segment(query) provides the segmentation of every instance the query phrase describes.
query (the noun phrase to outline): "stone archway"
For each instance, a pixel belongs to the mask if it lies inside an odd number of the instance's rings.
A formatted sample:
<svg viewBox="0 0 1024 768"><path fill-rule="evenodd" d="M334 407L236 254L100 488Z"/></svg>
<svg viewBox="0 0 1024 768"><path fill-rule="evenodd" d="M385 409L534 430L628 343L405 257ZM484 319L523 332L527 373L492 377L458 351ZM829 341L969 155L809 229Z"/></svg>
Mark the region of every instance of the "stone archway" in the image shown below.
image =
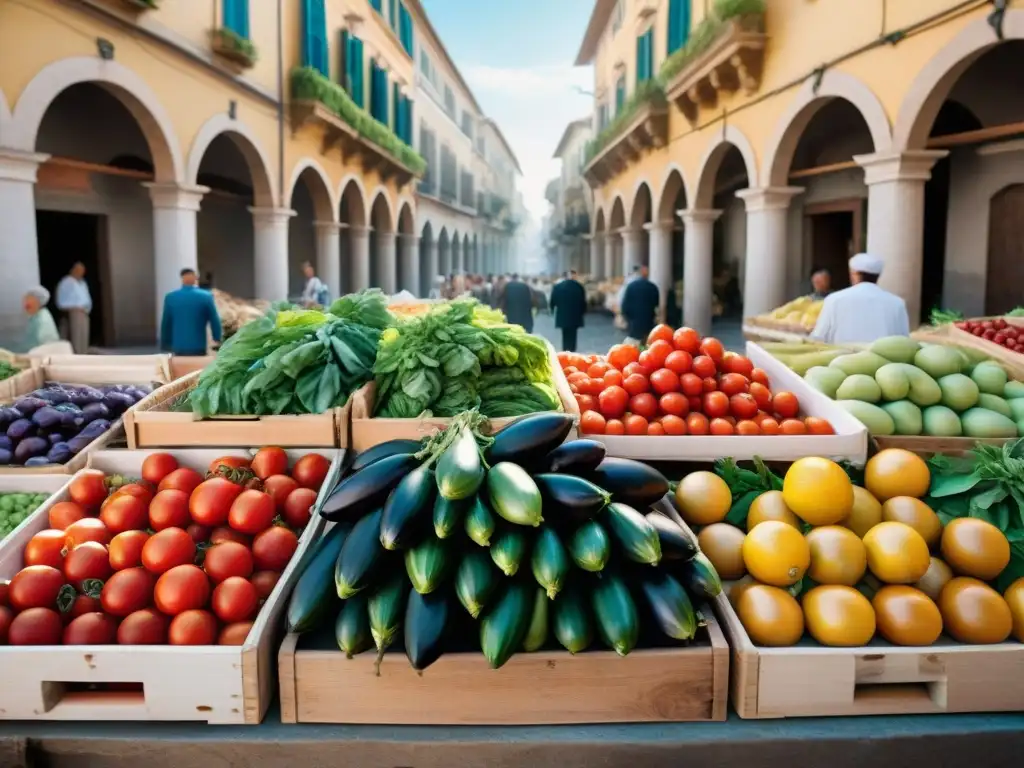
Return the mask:
<svg viewBox="0 0 1024 768"><path fill-rule="evenodd" d="M371 285L380 288L389 295L396 292L397 264L396 253L395 218L391 202L386 189L380 187L375 191L370 208L370 237Z"/></svg>
<svg viewBox="0 0 1024 768"><path fill-rule="evenodd" d="M712 208L717 176L728 153L732 150L737 151L742 159L746 174L748 187L756 188L758 184L758 172L755 154L749 141L740 130L732 126L727 126L722 133L721 139L706 149L699 167L696 193L694 199L694 209L703 210Z"/></svg>
<svg viewBox="0 0 1024 768"><path fill-rule="evenodd" d="M341 269L345 292L360 291L370 286L370 249L366 193L360 177L356 175L350 175L344 179L339 187L339 220L342 231L341 240L342 262L348 264L348 269Z"/></svg>
<svg viewBox="0 0 1024 768"><path fill-rule="evenodd" d="M659 232L665 243L659 251L652 250L652 260L651 273L663 294L662 309L664 321L675 327L683 322L682 309L686 301L680 289L680 283L685 291L685 262L688 251L686 246L688 230L681 225L681 215L689 206L690 195L685 176L678 165L672 163L666 171L656 207L656 218L653 231Z"/></svg>
<svg viewBox="0 0 1024 768"><path fill-rule="evenodd" d="M420 297L428 297L439 272L438 261L438 244L434 237L434 227L428 219L423 224L420 234L419 243L419 272L420 276L419 293Z"/></svg>
<svg viewBox="0 0 1024 768"><path fill-rule="evenodd" d="M317 276L326 284L331 300L340 296L341 280L340 236L336 203L327 174L314 158L305 158L294 168L285 194L284 207L296 211L289 225L289 295L296 296L301 294L305 285L304 265L308 262L314 266Z"/></svg>
<svg viewBox="0 0 1024 768"><path fill-rule="evenodd" d="M193 142L187 162L187 179L189 184L196 184L200 171L200 167L210 146L218 137L227 136L243 155L252 180L253 205L259 209L276 209L277 199L271 173L270 159L253 131L245 124L226 115L216 115L208 120L200 129Z"/></svg>
<svg viewBox="0 0 1024 768"><path fill-rule="evenodd" d="M407 199L400 199L397 223L398 250L397 277L397 290L405 290L415 295L419 293L420 284L419 239L415 232L415 219L412 203Z"/></svg>

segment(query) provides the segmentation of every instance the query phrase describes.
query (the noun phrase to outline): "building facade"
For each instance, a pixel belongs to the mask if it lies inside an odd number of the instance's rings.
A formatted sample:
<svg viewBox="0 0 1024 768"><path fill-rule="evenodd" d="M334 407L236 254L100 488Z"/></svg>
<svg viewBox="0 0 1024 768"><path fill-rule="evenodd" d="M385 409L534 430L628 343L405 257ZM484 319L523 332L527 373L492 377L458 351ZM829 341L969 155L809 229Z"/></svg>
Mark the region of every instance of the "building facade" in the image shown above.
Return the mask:
<svg viewBox="0 0 1024 768"><path fill-rule="evenodd" d="M548 200L552 205L547 236L549 259L553 272L557 273L572 269L596 278L602 277L603 264L591 263L590 233L592 228L593 194L583 176L588 143L593 139L592 120L588 117L569 123L554 152L554 158L560 160L561 167L560 174L547 189Z"/></svg>
<svg viewBox="0 0 1024 768"><path fill-rule="evenodd" d="M998 3L915 0L848 3L799 0L597 0L576 63L594 65L596 136L588 148L584 173L594 190L593 247L611 274L622 274L635 264L647 264L665 299L669 288L681 280L684 323L707 331L714 297L742 306L743 315L759 315L804 292L813 267L830 268L835 288L846 285L848 256L865 249L886 260L881 284L905 299L913 324L937 304L959 309L971 315L1005 311L1024 301L1024 8Z"/></svg>

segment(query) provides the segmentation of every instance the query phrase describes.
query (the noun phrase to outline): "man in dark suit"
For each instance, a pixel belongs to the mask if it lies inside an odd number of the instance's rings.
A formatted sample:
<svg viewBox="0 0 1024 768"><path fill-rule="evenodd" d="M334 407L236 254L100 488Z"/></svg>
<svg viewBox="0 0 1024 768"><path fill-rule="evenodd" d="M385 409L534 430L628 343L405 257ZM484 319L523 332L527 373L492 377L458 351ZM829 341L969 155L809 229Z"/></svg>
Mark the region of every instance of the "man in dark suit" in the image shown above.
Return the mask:
<svg viewBox="0 0 1024 768"><path fill-rule="evenodd" d="M556 284L552 291L549 304L551 310L554 314L556 327L561 329L563 341L562 347L563 351L576 352L578 329L584 325L584 317L586 310L586 293L584 287L578 282L576 270L571 270L566 278Z"/></svg>
<svg viewBox="0 0 1024 768"><path fill-rule="evenodd" d="M655 323L655 317L659 304L660 295L657 286L648 279L648 270L647 266L642 266L638 277L627 285L620 310L627 322L628 336L640 344L645 342Z"/></svg>
<svg viewBox="0 0 1024 768"><path fill-rule="evenodd" d="M533 331L533 317L534 299L533 292L529 285L522 281L518 273L512 275L511 279L505 286L500 298L499 308L503 311L509 323L521 325L528 333Z"/></svg>

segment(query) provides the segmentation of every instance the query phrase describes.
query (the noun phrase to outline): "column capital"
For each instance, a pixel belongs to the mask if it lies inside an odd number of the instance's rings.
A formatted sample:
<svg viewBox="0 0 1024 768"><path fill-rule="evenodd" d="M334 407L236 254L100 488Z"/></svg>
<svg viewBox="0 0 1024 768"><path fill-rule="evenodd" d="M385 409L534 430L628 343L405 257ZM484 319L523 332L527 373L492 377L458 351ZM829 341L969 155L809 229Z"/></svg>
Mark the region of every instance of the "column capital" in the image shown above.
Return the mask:
<svg viewBox="0 0 1024 768"><path fill-rule="evenodd" d="M246 209L252 214L255 225L268 225L273 226L287 224L291 217L296 215L295 210L284 208L271 208L249 207Z"/></svg>
<svg viewBox="0 0 1024 768"><path fill-rule="evenodd" d="M388 230L375 230L378 241L379 242L383 240L394 240L396 237L396 232Z"/></svg>
<svg viewBox="0 0 1024 768"><path fill-rule="evenodd" d="M314 221L313 224L314 229L318 232L328 232L339 231L346 226L340 222L330 221Z"/></svg>
<svg viewBox="0 0 1024 768"><path fill-rule="evenodd" d="M865 170L865 183L869 186L873 184L904 180L911 181L928 181L931 177L931 170L935 163L949 154L949 150L910 150L903 152L884 152L853 156L853 160Z"/></svg>
<svg viewBox="0 0 1024 768"><path fill-rule="evenodd" d="M723 211L715 209L681 209L676 212L684 223L690 225L705 222L714 222L722 215Z"/></svg>
<svg viewBox="0 0 1024 768"><path fill-rule="evenodd" d="M371 228L367 226L363 226L355 224L348 224L347 227L351 237L368 238L371 231Z"/></svg>
<svg viewBox="0 0 1024 768"><path fill-rule="evenodd" d="M654 222L650 222L642 225L643 229L651 233L659 232L660 233L670 232L673 230L674 226L673 222L669 221L658 221Z"/></svg>
<svg viewBox="0 0 1024 768"><path fill-rule="evenodd" d="M766 187L764 188L751 188L736 192L736 196L744 201L747 212L784 209L788 208L792 198L804 192L804 187Z"/></svg>
<svg viewBox="0 0 1024 768"><path fill-rule="evenodd" d="M50 158L48 154L26 152L0 147L0 179L19 181L35 184L38 166Z"/></svg>
<svg viewBox="0 0 1024 768"><path fill-rule="evenodd" d="M198 211L203 197L211 188L198 185L186 185L175 182L144 182L143 186L148 190L154 209L172 209Z"/></svg>

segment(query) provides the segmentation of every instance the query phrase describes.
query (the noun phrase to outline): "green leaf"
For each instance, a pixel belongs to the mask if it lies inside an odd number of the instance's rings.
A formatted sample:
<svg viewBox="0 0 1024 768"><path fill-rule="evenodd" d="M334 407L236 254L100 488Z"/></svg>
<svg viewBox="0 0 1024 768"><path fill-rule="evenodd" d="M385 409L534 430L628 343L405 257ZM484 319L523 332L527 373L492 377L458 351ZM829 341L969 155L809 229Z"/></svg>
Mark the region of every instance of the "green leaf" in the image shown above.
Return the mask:
<svg viewBox="0 0 1024 768"><path fill-rule="evenodd" d="M402 385L402 392L410 398L421 401L425 404L431 401L431 388L426 369L420 368L411 375L407 375L403 378Z"/></svg>
<svg viewBox="0 0 1024 768"><path fill-rule="evenodd" d="M479 366L479 360L467 347L457 346L454 353L447 357L444 363L444 372L447 377L452 378L459 376L468 372Z"/></svg>
<svg viewBox="0 0 1024 768"><path fill-rule="evenodd" d="M1009 492L1005 486L1001 484L997 484L991 488L973 496L970 503L974 507L980 509L988 509L994 505L1000 503L1009 496Z"/></svg>
<svg viewBox="0 0 1024 768"><path fill-rule="evenodd" d="M1004 500L994 504L989 510L995 524L1001 531L1005 532L1009 527L1011 517L1010 512L1010 503Z"/></svg>
<svg viewBox="0 0 1024 768"><path fill-rule="evenodd" d="M973 473L962 475L947 475L933 476L931 486L929 490L929 495L938 498L956 495L970 491L982 480L977 474Z"/></svg>

